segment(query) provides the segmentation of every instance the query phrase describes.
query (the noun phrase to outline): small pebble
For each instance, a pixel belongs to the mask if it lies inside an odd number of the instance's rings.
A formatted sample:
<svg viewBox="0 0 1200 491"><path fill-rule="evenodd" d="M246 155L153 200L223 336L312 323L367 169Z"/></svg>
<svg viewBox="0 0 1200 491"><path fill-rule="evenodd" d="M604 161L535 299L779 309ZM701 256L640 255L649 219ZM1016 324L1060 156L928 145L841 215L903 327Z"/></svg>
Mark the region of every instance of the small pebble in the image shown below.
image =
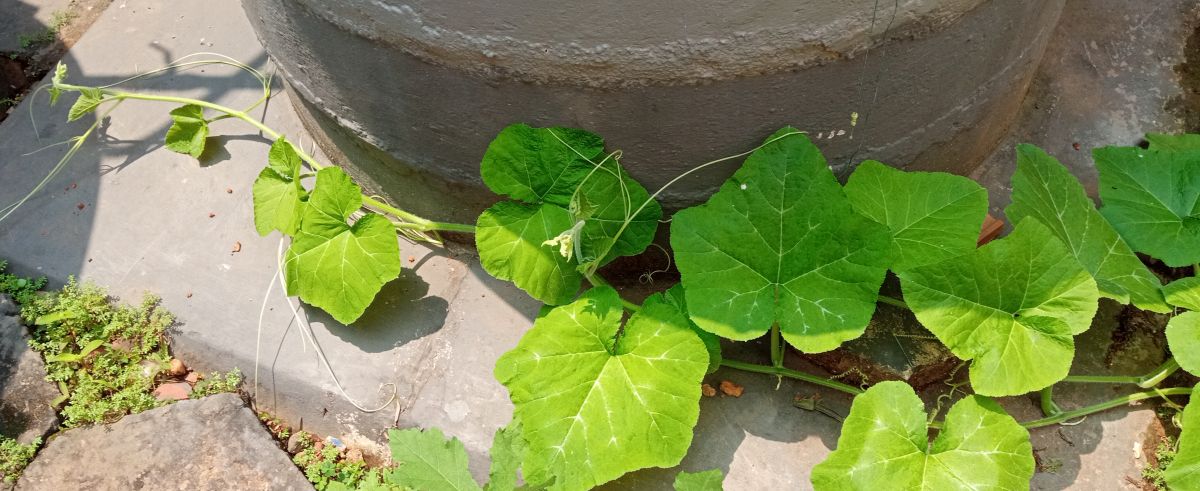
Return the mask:
<svg viewBox="0 0 1200 491"><path fill-rule="evenodd" d="M730 381L724 380L719 383L721 392L728 396L739 398L741 397L744 391L744 387Z"/></svg>
<svg viewBox="0 0 1200 491"><path fill-rule="evenodd" d="M176 383L170 383L161 385L155 389L154 394L155 398L159 400L185 400L189 398L192 388L187 382L178 382Z"/></svg>
<svg viewBox="0 0 1200 491"><path fill-rule="evenodd" d="M715 388L710 385L711 384L703 383L701 389L702 387L702 392L703 396L708 397L715 397L717 392Z"/></svg>
<svg viewBox="0 0 1200 491"><path fill-rule="evenodd" d="M170 359L170 364L169 373L173 376L179 377L185 375L187 372L187 368L185 364L180 360L176 358Z"/></svg>

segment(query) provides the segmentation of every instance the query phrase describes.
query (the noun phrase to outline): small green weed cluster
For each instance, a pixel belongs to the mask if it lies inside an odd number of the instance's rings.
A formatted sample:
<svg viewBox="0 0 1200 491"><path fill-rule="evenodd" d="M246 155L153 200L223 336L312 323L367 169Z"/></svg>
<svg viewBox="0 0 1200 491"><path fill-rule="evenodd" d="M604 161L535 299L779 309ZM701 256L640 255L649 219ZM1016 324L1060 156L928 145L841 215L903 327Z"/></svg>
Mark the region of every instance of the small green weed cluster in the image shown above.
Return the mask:
<svg viewBox="0 0 1200 491"><path fill-rule="evenodd" d="M32 459L41 443L40 437L26 446L12 439L0 436L0 471L1 483L14 483Z"/></svg>
<svg viewBox="0 0 1200 491"><path fill-rule="evenodd" d="M36 279L21 277L15 275L4 273L7 266L7 262L0 259L0 294L7 294L13 297L16 302L23 305L29 303L33 298L37 291L44 287L46 280L45 276Z"/></svg>
<svg viewBox="0 0 1200 491"><path fill-rule="evenodd" d="M56 40L59 33L66 25L76 17L75 13L67 11L57 11L53 13L50 24L43 30L39 32L31 34L21 34L18 38L21 48L25 50L38 47L52 43Z"/></svg>
<svg viewBox="0 0 1200 491"><path fill-rule="evenodd" d="M1154 490L1168 490L1168 485L1166 479L1166 470L1175 459L1178 451L1178 439L1168 436L1162 439L1155 450L1156 465L1148 466L1142 470L1142 476L1147 485L1151 486Z"/></svg>
<svg viewBox="0 0 1200 491"><path fill-rule="evenodd" d="M300 442L300 450L293 458L294 463L302 469L308 479L318 491L324 491L328 489L373 489L371 485L378 486L384 482L377 470L369 469L363 460L347 460L339 448L314 438L311 434L302 431L297 433Z"/></svg>
<svg viewBox="0 0 1200 491"><path fill-rule="evenodd" d="M33 326L30 345L46 358L47 379L58 384L65 404L61 411L66 427L111 421L126 414L139 412L162 405L152 394L156 376L170 360L163 331L174 322L174 316L160 308L158 298L147 295L139 306L115 305L102 288L90 284L80 285L72 278L62 290L52 295L37 296L24 306L22 315Z"/></svg>
<svg viewBox="0 0 1200 491"><path fill-rule="evenodd" d="M219 393L236 392L243 380L243 375L239 369L235 368L224 374L214 372L204 379L199 381L195 384L189 398L195 399Z"/></svg>

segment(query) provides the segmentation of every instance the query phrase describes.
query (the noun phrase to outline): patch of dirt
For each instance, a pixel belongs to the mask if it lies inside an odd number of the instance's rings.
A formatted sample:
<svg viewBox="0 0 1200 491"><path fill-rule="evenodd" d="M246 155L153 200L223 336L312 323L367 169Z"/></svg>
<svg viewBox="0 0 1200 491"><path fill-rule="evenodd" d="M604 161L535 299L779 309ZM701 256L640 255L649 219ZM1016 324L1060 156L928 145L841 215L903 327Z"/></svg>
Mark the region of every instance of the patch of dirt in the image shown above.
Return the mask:
<svg viewBox="0 0 1200 491"><path fill-rule="evenodd" d="M0 121L5 120L34 86L54 67L67 51L86 31L108 6L112 0L73 0L66 12L66 20L52 31L53 41L46 43L35 42L25 49L15 52L0 52Z"/></svg>

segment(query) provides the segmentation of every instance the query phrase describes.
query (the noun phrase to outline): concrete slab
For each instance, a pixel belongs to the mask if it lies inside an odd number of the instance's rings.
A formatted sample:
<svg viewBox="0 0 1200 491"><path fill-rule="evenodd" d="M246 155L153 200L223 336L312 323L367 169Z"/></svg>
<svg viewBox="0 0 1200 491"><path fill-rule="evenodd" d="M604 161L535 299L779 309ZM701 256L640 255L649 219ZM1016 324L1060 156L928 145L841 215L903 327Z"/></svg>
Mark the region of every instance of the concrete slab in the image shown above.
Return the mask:
<svg viewBox="0 0 1200 491"><path fill-rule="evenodd" d="M306 478L237 395L220 394L193 401L184 401L126 417L113 424L73 429L59 434L46 445L25 470L17 484L19 490L111 489L210 490L246 489L296 490L313 489Z"/></svg>
<svg viewBox="0 0 1200 491"><path fill-rule="evenodd" d="M22 36L40 36L54 23L56 13L60 15L69 11L74 0L0 0L0 35L0 52L16 52L26 49L22 44Z"/></svg>
<svg viewBox="0 0 1200 491"><path fill-rule="evenodd" d="M253 231L250 184L265 162L267 140L233 120L213 125L213 142L219 147L200 163L160 148L170 105L130 102L116 109L102 127L99 141L88 142L70 166L0 227L0 256L10 260L13 273L46 275L59 284L72 274L109 286L119 296L136 300L144 289L157 293L182 322L171 335L177 354L202 372L240 367L251 379L259 365L258 404L297 426L324 434L355 435L381 442L388 426L438 426L463 441L471 454L471 469L482 479L493 431L510 420L511 407L504 389L491 376L494 361L528 329L539 306L519 290L485 275L470 251L401 245L405 268L401 278L386 286L376 303L356 326L345 328L315 309L304 309L313 321L314 335L349 395L366 407L380 406L395 386L396 401L371 414L358 411L344 400L312 350L304 344L277 287L268 298L260 349L256 351L259 307L274 276L279 236L261 238ZM840 424L828 417L791 407L793 396L818 394L841 415L849 410L849 398L795 383L723 370L710 377L710 383L728 379L746 387L744 397L704 399L693 449L681 466L690 471L717 467L729 471L728 489L809 488L807 472L835 446ZM189 53L213 50L261 67L268 62L236 1L184 2L133 0L110 7L65 58L76 82L107 84ZM1034 431L1035 447L1064 463L1055 474L1034 478L1039 489L1116 487L1135 465L1130 448L1152 412L1140 408L1114 411L1062 430L1075 444L1055 443L1058 428ZM90 120L64 124L68 102L47 110L44 96L24 101L11 118L0 124L0 203L12 202L38 183L64 151L63 147L28 153L80 133ZM252 79L221 67L173 73L133 87L193 96L236 107L251 104L259 95ZM267 105L265 123L308 147L312 140L304 131L284 92ZM676 470L645 470L614 483L610 488L667 489ZM1080 358L1099 363L1091 373L1138 373L1147 367L1103 364L1105 349L1081 343ZM1061 404L1072 406L1111 397L1111 389L1096 386L1063 389ZM731 357L754 362L767 350L759 342L729 347ZM1037 416L1032 398L1014 398L1003 402L1023 419ZM1096 343L1112 343L1112 333L1098 328ZM34 109L36 125L24 116ZM1134 13L1133 1L1122 8Z"/></svg>

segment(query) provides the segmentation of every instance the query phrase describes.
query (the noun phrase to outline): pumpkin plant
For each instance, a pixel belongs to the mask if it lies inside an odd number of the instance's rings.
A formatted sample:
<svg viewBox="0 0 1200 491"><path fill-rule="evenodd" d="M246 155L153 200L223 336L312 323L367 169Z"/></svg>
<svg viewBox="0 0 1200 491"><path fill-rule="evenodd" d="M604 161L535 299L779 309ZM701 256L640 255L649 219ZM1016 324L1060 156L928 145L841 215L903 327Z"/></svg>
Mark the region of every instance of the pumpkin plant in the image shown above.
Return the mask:
<svg viewBox="0 0 1200 491"><path fill-rule="evenodd" d="M1191 276L1164 286L1137 253L1195 271L1200 260L1200 136L1149 135L1150 147L1106 147L1094 151L1103 207L1098 209L1066 167L1035 146L1019 145L1008 215L1011 233L978 248L975 243L988 208L987 190L967 178L943 173L907 172L872 160L861 163L843 186L803 131L784 127L750 151L697 166L683 175L741 156L744 163L706 202L673 214L668 236L682 282L637 304L621 297L598 272L617 257L641 254L654 238L664 213L655 198L679 177L651 194L620 165L621 152L606 149L602 137L580 129L512 125L500 132L483 154L480 171L485 185L504 199L483 212L474 225L430 221L370 197L342 170L321 164L246 112L198 100L68 84L60 66L50 88L52 102L65 92L79 92L71 120L128 99L175 102L166 148L197 157L204 152L209 125L224 118L242 119L275 140L254 186L255 227L263 235L276 231L292 238L283 267L288 292L348 325L364 313L382 286L402 273L396 236L437 243L441 231L473 233L483 268L546 304L528 333L496 363L495 376L507 389L514 406L514 422L497 434L491 489L515 489L517 467L527 488L589 489L640 468L677 466L688 450L700 409L701 379L721 367L801 380L856 395L835 451L810 473L815 489L1027 489L1035 467L1028 431L1141 400L1191 394L1191 387L1157 387L1178 368L1200 375L1200 279ZM862 335L879 302L905 308L969 368L970 395L958 399L944 416L927 413L911 386L888 381L864 389L782 366L786 346L807 353L826 352ZM1173 357L1150 374L1122 376L1070 375L1075 337L1089 328L1101 298L1172 316L1166 334ZM397 484L424 489L478 489L468 472L462 445L433 431L411 433L392 442L408 470L396 473ZM1167 480L1180 490L1200 487L1200 409L1187 406L1179 456L1167 471ZM1058 383L1132 384L1146 390L1069 411L1058 409L1051 390ZM1045 418L1019 423L991 398L1040 391ZM722 358L720 344L766 337L770 340L770 366ZM678 475L676 489L721 489L720 471ZM899 278L903 299L880 295L880 287L889 270Z"/></svg>

